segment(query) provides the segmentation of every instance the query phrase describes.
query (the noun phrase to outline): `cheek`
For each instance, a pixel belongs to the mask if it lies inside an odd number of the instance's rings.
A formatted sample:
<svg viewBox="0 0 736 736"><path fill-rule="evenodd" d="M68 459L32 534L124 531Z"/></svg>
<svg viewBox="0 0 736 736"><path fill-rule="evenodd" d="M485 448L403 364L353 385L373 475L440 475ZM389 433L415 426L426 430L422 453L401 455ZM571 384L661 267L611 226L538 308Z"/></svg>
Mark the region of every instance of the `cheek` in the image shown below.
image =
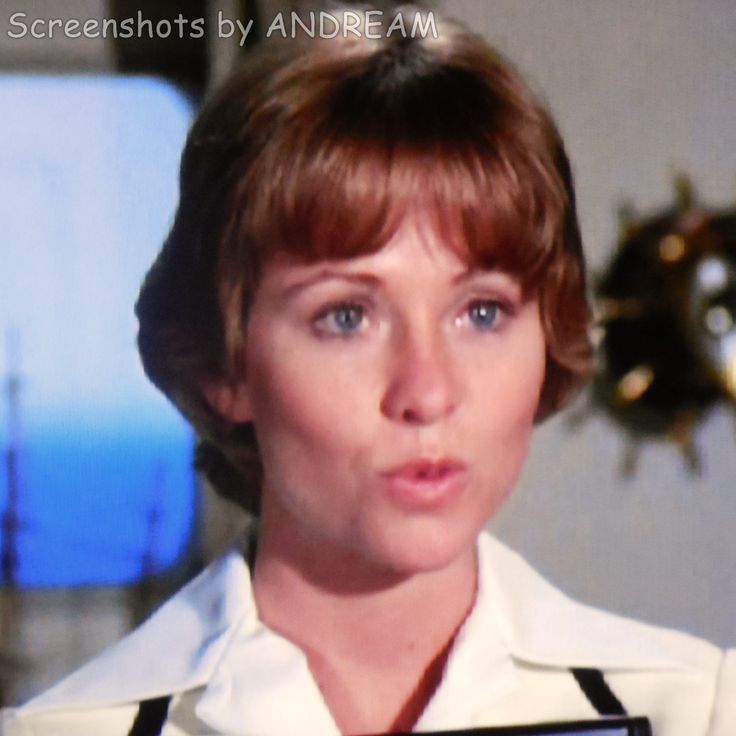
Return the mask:
<svg viewBox="0 0 736 736"><path fill-rule="evenodd" d="M538 407L546 371L546 354L543 349L538 354L528 356L524 364L525 370L519 372L510 383L508 394L508 401L513 404L514 409L510 410L510 414L517 417L520 425L528 432L532 430Z"/></svg>
<svg viewBox="0 0 736 736"><path fill-rule="evenodd" d="M325 362L313 360L308 353L296 354L292 352L284 362L264 359L249 367L249 384L252 396L253 420L260 447L266 466L304 465L316 460L347 460L348 449L355 446L358 436L369 432L361 418L366 416L367 391L356 391L355 378L350 378L351 372L336 370L326 370Z"/></svg>
<svg viewBox="0 0 736 736"><path fill-rule="evenodd" d="M498 391L494 392L492 399L485 404L488 431L492 436L487 439L510 459L514 457L514 462L520 462L524 459L534 425L540 385L537 381L521 382L515 376L509 382L499 382Z"/></svg>
<svg viewBox="0 0 736 736"><path fill-rule="evenodd" d="M514 396L520 415L530 431L536 415L545 378L547 362L546 340L537 311L529 329L530 333L526 340L520 342L516 356L517 369L510 381L511 385L510 394Z"/></svg>
<svg viewBox="0 0 736 736"><path fill-rule="evenodd" d="M492 395L490 402L496 408L493 412L500 424L506 424L509 429L531 427L538 405L546 369L546 353L543 339L541 335L536 339L530 339L509 347L507 359L499 362L485 389Z"/></svg>
<svg viewBox="0 0 736 736"><path fill-rule="evenodd" d="M533 430L543 370L538 370L520 380L518 374L510 374L505 381L500 376L496 388L484 401L481 409L483 415L478 414L476 421L480 430L475 436L475 454L481 486L487 490L490 505L485 516L492 517L512 492L519 478L527 457Z"/></svg>
<svg viewBox="0 0 736 736"><path fill-rule="evenodd" d="M477 451L490 473L516 478L526 456L537 410L546 367L546 357L543 337L533 332L528 338L507 346L505 359L493 362L486 376L475 376L473 383L474 424L479 428L476 435Z"/></svg>

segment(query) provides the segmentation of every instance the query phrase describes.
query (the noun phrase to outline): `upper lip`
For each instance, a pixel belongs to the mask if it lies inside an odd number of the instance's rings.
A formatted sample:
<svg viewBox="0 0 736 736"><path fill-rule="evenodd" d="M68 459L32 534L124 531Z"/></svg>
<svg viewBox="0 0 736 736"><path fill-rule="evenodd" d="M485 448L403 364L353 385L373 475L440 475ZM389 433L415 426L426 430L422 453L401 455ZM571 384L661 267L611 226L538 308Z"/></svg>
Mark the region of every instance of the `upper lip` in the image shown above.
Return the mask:
<svg viewBox="0 0 736 736"><path fill-rule="evenodd" d="M466 464L460 460L449 457L437 458L439 459L425 458L417 458L390 468L382 474L387 477L398 478L398 477L416 480L434 481L456 472L460 472L466 469Z"/></svg>

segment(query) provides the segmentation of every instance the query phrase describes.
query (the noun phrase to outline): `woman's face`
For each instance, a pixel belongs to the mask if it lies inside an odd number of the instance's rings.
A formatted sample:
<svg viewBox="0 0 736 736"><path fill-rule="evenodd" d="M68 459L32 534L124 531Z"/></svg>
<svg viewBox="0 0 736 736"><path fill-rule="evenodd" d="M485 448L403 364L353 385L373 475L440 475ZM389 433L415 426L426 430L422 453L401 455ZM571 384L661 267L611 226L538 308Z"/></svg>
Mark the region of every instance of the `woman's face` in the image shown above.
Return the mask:
<svg viewBox="0 0 736 736"><path fill-rule="evenodd" d="M496 512L515 481L525 458L544 374L545 343L536 300L523 302L519 283L504 273L474 269L417 220L407 220L389 243L377 253L352 259L305 264L275 260L266 266L249 315L244 381L231 408L231 419L254 421L264 467L263 512L265 528L288 539L303 535L365 562L403 574L441 568L471 550L477 533Z"/></svg>

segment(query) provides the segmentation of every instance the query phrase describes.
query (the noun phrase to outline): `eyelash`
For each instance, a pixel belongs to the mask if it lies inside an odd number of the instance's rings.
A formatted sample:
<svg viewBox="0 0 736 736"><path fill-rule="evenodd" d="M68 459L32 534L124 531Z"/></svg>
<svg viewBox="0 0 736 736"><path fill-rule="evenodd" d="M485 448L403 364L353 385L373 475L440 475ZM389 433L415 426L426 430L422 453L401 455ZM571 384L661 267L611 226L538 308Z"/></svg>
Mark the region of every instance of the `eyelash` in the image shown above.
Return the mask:
<svg viewBox="0 0 736 736"><path fill-rule="evenodd" d="M348 339L359 333L366 319L367 313L367 306L355 301L342 301L328 306L320 311L312 321L313 329L321 336ZM341 314L352 313L358 317L358 321L354 327L345 328L335 322L336 317Z"/></svg>
<svg viewBox="0 0 736 736"><path fill-rule="evenodd" d="M325 306L312 320L312 326L319 337L347 339L354 338L366 328L366 321L368 317L369 307L358 301L346 300ZM514 305L506 301L492 298L476 298L469 301L456 321L459 326L466 318L472 328L480 332L493 332L499 329L507 317L514 316L515 310ZM475 323L471 315L474 309L489 309L492 313L492 319L488 324ZM336 321L341 314L352 318L353 322L346 321L341 324Z"/></svg>
<svg viewBox="0 0 736 736"><path fill-rule="evenodd" d="M501 300L490 298L478 298L470 301L467 305L458 321L467 317L473 327L482 332L491 332L497 330L506 318L513 315L514 311L513 306ZM489 309L492 310L492 319L490 323L486 324L474 323L471 314L473 310L479 308Z"/></svg>

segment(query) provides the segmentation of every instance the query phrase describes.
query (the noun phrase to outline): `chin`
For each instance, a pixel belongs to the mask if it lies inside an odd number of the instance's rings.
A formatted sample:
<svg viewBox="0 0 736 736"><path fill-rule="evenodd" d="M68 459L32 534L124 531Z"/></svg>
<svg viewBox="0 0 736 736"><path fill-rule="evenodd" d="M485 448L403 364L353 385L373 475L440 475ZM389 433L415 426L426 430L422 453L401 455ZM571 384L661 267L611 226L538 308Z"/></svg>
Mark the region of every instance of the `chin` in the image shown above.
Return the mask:
<svg viewBox="0 0 736 736"><path fill-rule="evenodd" d="M422 520L413 522L390 536L382 539L372 555L376 562L398 574L406 576L425 573L438 572L453 566L474 555L477 536L482 527L459 530L449 530L443 525Z"/></svg>

